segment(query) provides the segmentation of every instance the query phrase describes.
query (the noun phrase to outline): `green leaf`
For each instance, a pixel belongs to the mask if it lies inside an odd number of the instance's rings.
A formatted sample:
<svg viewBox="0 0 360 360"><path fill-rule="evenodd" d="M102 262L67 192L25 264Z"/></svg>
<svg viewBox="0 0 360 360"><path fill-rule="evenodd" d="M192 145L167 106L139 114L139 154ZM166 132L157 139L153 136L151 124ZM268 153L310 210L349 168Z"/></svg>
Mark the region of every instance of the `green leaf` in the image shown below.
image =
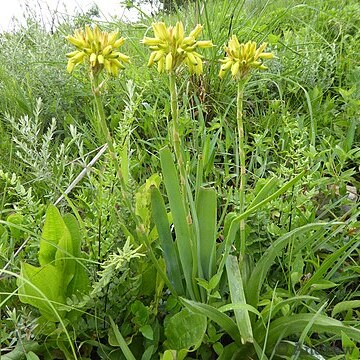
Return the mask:
<svg viewBox="0 0 360 360"><path fill-rule="evenodd" d="M360 330L352 327L346 326L341 322L324 315L317 315L314 321L314 314L307 314L296 314L279 318L273 321L270 325L267 342L267 349L272 350L276 343L282 338L301 333L306 328L310 322L313 322L310 331L320 333L330 333L336 335L340 338L342 331L349 337L358 342L360 341ZM265 337L265 331L262 325L258 329L257 337L264 339Z"/></svg>
<svg viewBox="0 0 360 360"><path fill-rule="evenodd" d="M217 204L216 193L214 189L205 189L201 188L199 191L196 207L198 218L200 237L200 249L197 249L200 253L201 268L205 279L210 280L215 272L216 252L215 254L216 246L216 239L217 225L216 221L217 211Z"/></svg>
<svg viewBox="0 0 360 360"><path fill-rule="evenodd" d="M184 308L183 310L171 317L166 324L165 329L165 335L167 339L167 343L168 347L174 350L180 350L185 349L190 351L194 351L201 345L204 335L206 331L207 323L207 317L199 313L194 313Z"/></svg>
<svg viewBox="0 0 360 360"><path fill-rule="evenodd" d="M82 239L80 231L77 220L76 219L72 214L65 214L63 217L64 224L65 224L70 234L72 243L72 250L71 254L76 258L80 258L81 256L81 239Z"/></svg>
<svg viewBox="0 0 360 360"><path fill-rule="evenodd" d="M152 216L157 229L162 250L166 265L167 274L178 295L184 295L184 289L181 276L182 272L180 267L179 258L170 230L170 227L164 202L162 197L158 188L152 186L151 193L151 200Z"/></svg>
<svg viewBox="0 0 360 360"><path fill-rule="evenodd" d="M261 189L257 194L253 201L251 203L249 207L250 208L251 208L258 204L269 196L273 193L275 192L277 183L278 183L278 179L277 177L273 177L271 178L266 180L264 185L262 185ZM255 185L255 191L258 186L257 187L258 184ZM261 181L262 179L258 180Z"/></svg>
<svg viewBox="0 0 360 360"><path fill-rule="evenodd" d="M218 308L218 310L224 313L224 312L233 311L238 309L242 310L246 310L249 312L251 312L258 316L260 318L262 317L261 313L255 308L252 306L248 304L244 303L231 303L222 306Z"/></svg>
<svg viewBox="0 0 360 360"><path fill-rule="evenodd" d="M56 254L60 247L60 242L67 247L68 243L67 239L70 238L70 234L58 210L54 205L50 205L47 210L46 214L45 223L42 231L42 235L40 241L39 261L41 266L51 263L55 262ZM72 253L72 249L64 249L70 253ZM60 256L64 255L60 251ZM64 237L66 238L64 242Z"/></svg>
<svg viewBox="0 0 360 360"><path fill-rule="evenodd" d="M338 267L342 265L344 261L349 255L353 251L358 248L358 241L356 237L347 243L336 251L331 254L325 259L321 265L312 276L300 289L299 294L306 294L310 288L317 284L321 284L323 280L324 275L327 274L326 277L330 276Z"/></svg>
<svg viewBox="0 0 360 360"><path fill-rule="evenodd" d="M24 339L23 339L21 343L19 341L12 351L9 352L5 354L1 354L1 360L22 360L26 359L26 353L30 353L37 352L41 353L45 350L43 348L44 346L37 343L33 341L28 341Z"/></svg>
<svg viewBox="0 0 360 360"><path fill-rule="evenodd" d="M21 226L24 222L24 218L21 214L15 213L9 215L6 220L7 221L10 228L11 235L14 240L17 241L21 240L21 239L23 236L24 232L18 227L16 225L20 225ZM14 226L10 225L13 224L16 226Z"/></svg>
<svg viewBox="0 0 360 360"><path fill-rule="evenodd" d="M152 340L154 339L154 335L152 327L148 324L145 325L139 328L139 330L143 336L147 339Z"/></svg>
<svg viewBox="0 0 360 360"><path fill-rule="evenodd" d="M320 280L310 286L312 287L311 288L315 290L320 290L329 289L337 286L339 285L328 280Z"/></svg>
<svg viewBox="0 0 360 360"><path fill-rule="evenodd" d="M158 188L161 181L159 174L154 174L149 177L143 185L138 190L135 195L135 215L139 216L144 227L147 233L149 230L151 216L150 212L151 194L151 188Z"/></svg>
<svg viewBox="0 0 360 360"><path fill-rule="evenodd" d="M232 213L229 217L230 220L232 220L230 226L228 230L224 228L225 240L224 245L223 256L217 271L221 275L225 265L225 261L230 253L236 234L239 228L240 221L247 218L251 214L269 202L275 199L285 192L301 179L306 173L305 169L299 174L289 181L274 193L263 200L259 202L255 205L246 209L243 213L234 217ZM247 300L250 302L250 299Z"/></svg>
<svg viewBox="0 0 360 360"><path fill-rule="evenodd" d="M154 345L150 345L150 346L146 348L146 349L143 353L141 359L142 360L151 360L152 356L153 355L155 346Z"/></svg>
<svg viewBox="0 0 360 360"><path fill-rule="evenodd" d="M161 358L161 360L183 360L185 359L188 352L184 349L183 349L179 351L173 350L166 350Z"/></svg>
<svg viewBox="0 0 360 360"><path fill-rule="evenodd" d="M237 259L235 256L229 255L226 261L226 270L228 279L228 283L230 291L230 295L232 304L237 303L241 305L246 303L245 295L244 290L242 278L239 267ZM244 344L248 342L253 342L253 338L252 327L248 311L249 310L245 309L238 308L234 310L236 322L241 336L242 342Z"/></svg>
<svg viewBox="0 0 360 360"><path fill-rule="evenodd" d="M352 300L350 301L344 301L337 304L334 307L331 315L333 317L338 314L342 312L346 312L351 309L358 308L360 307L360 300Z"/></svg>
<svg viewBox="0 0 360 360"><path fill-rule="evenodd" d="M240 333L239 332L235 322L228 316L212 306L207 304L205 304L182 298L180 300L184 306L185 306L191 311L199 313L206 316L213 321L219 325L223 330L229 334L238 345L242 344L241 343Z"/></svg>
<svg viewBox="0 0 360 360"><path fill-rule="evenodd" d="M184 204L180 189L179 180L170 150L167 147L160 150L160 156L161 166L163 173L164 180L174 224L176 236L176 243L184 276L185 278L187 289L192 299L195 295L193 287L193 279L192 275L193 271L193 259L193 255L196 251L193 243L187 218L187 211Z"/></svg>
<svg viewBox="0 0 360 360"><path fill-rule="evenodd" d="M17 280L19 298L23 303L27 303L38 308L42 315L50 321L59 321L59 317L63 318L65 314L65 310L57 310L61 304L65 304L64 287L62 281L63 277L60 269L50 264L38 268L22 262L20 276Z"/></svg>
<svg viewBox="0 0 360 360"><path fill-rule="evenodd" d="M26 356L26 360L40 360L40 358L33 352L31 351L27 353Z"/></svg>
<svg viewBox="0 0 360 360"><path fill-rule="evenodd" d="M72 267L74 267L74 273L73 277L67 287L66 297L70 297L74 294L83 294L87 293L90 287L90 281L84 265L81 261L82 257L81 248L81 241L82 239L77 220L73 215L69 214L65 214L63 218L65 224L69 231L71 236L73 255L74 259L68 259L68 263L73 263ZM69 271L71 270L69 266Z"/></svg>
<svg viewBox="0 0 360 360"><path fill-rule="evenodd" d="M110 318L111 329L113 332L114 337L109 336L109 344L112 346L119 346L123 353L126 359L127 360L136 360L136 359L129 348L119 330L117 325L116 325L111 317Z"/></svg>
<svg viewBox="0 0 360 360"><path fill-rule="evenodd" d="M323 227L329 225L326 223L315 223L313 224L309 224L299 228L295 229L281 237L272 244L258 262L255 267L250 277L245 290L246 294L247 302L256 308L259 300L260 291L266 276L275 259L282 250L288 243L291 240L303 234L319 227ZM311 237L307 237L304 241L305 242L311 241Z"/></svg>
<svg viewBox="0 0 360 360"><path fill-rule="evenodd" d="M296 354L298 360L324 360L324 357L315 350L304 345L298 344L298 342L286 341L282 341L277 344L276 351L277 356L282 359L296 359ZM342 358L343 360L343 355Z"/></svg>

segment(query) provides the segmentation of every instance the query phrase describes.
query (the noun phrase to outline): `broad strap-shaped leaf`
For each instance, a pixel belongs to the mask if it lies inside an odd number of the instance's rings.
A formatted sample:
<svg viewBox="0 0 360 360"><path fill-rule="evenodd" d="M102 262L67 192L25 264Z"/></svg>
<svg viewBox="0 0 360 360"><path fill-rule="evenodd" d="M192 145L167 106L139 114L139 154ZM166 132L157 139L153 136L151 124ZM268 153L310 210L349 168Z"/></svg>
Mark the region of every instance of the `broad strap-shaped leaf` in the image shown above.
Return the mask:
<svg viewBox="0 0 360 360"><path fill-rule="evenodd" d="M162 197L158 188L154 186L151 189L151 202L152 216L156 226L163 254L165 260L167 273L170 281L173 285L178 295L185 295L184 289L181 276L182 272L180 266L177 250L170 231L170 227L164 202L163 197Z"/></svg>
<svg viewBox="0 0 360 360"><path fill-rule="evenodd" d="M216 259L216 242L217 224L216 220L217 214L217 206L216 191L213 189L208 189L200 188L196 205L196 210L198 219L200 236L200 246L198 250L200 254L200 258L203 275L206 280L210 280L215 273Z"/></svg>
<svg viewBox="0 0 360 360"><path fill-rule="evenodd" d="M191 298L195 298L193 286L193 260L196 260L196 255L194 259L193 257L196 252L195 245L192 240L191 233L188 221L188 216L180 189L179 178L172 157L170 150L167 147L160 150L160 156L161 166L163 173L164 180L174 224L176 236L176 243L182 268L186 283L187 290Z"/></svg>
<svg viewBox="0 0 360 360"><path fill-rule="evenodd" d="M62 281L63 277L60 269L51 264L45 265L39 268L22 262L20 276L17 281L19 298L23 303L27 303L38 308L43 316L50 321L59 321L59 318L64 318L65 310L58 310L60 304L65 304L64 288Z"/></svg>
<svg viewBox="0 0 360 360"><path fill-rule="evenodd" d="M207 328L207 317L204 315L197 312L193 313L187 309L183 309L178 313L172 316L167 322L165 328L165 335L167 339L167 346L173 350L180 350L185 349L189 351L195 351L201 344Z"/></svg>
<svg viewBox="0 0 360 360"><path fill-rule="evenodd" d="M246 300L245 295L242 277L240 271L240 270L236 256L230 255L226 261L226 270L228 279L228 283L230 291L231 302L233 303L246 304ZM238 328L241 336L242 342L244 344L248 342L253 342L253 336L252 327L249 314L247 309L234 309L235 317Z"/></svg>

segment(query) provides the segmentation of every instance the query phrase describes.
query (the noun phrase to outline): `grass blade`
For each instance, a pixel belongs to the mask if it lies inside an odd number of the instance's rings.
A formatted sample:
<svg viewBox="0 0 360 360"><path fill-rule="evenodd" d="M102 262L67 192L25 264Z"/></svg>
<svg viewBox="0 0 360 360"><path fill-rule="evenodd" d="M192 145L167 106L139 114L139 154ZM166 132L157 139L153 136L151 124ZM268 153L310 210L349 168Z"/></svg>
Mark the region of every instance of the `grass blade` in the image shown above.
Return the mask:
<svg viewBox="0 0 360 360"><path fill-rule="evenodd" d="M127 360L136 360L134 356L126 343L117 326L111 317L110 316L111 330L112 328L116 341L117 339L118 345L122 351L126 359Z"/></svg>
<svg viewBox="0 0 360 360"><path fill-rule="evenodd" d="M288 243L293 237L298 236L304 233L319 227L327 226L329 223L316 223L312 224L309 224L299 228L295 229L281 237L268 248L268 249L258 262L249 279L246 293L248 303L255 307L257 307L260 291L266 276L275 259L282 250ZM306 239L308 242L309 238Z"/></svg>
<svg viewBox="0 0 360 360"><path fill-rule="evenodd" d="M235 256L230 255L226 261L226 270L227 274L230 293L232 303L246 304L245 294L243 284L242 278L239 267L237 259ZM243 344L249 342L253 343L253 338L252 327L249 314L247 309L234 309L235 316L237 325L241 336L241 340Z"/></svg>
<svg viewBox="0 0 360 360"><path fill-rule="evenodd" d="M232 220L228 234L225 239L224 252L223 257L221 261L218 269L218 273L221 274L225 265L225 261L230 253L231 247L235 238L241 220L247 218L251 214L269 202L275 199L281 195L285 192L301 179L307 172L304 170L284 185L274 193L258 203L254 206L250 207L241 214L237 216Z"/></svg>
<svg viewBox="0 0 360 360"><path fill-rule="evenodd" d="M286 337L295 334L299 334L307 327L309 323L314 322L310 330L310 331L320 333L331 333L341 338L341 332L343 332L351 338L359 342L360 340L360 330L352 327L346 326L340 321L323 315L311 314L296 314L289 316L285 316L274 320L270 326L267 346L270 350L281 336ZM263 330L259 329L259 334L262 335ZM316 315L315 321L314 319L314 315Z"/></svg>

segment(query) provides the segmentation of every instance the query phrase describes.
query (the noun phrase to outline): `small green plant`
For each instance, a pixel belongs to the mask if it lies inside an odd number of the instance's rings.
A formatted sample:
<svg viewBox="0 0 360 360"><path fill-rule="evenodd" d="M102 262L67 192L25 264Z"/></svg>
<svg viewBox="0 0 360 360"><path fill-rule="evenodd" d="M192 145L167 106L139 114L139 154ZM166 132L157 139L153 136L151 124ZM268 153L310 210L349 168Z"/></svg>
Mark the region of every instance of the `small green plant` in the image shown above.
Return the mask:
<svg viewBox="0 0 360 360"><path fill-rule="evenodd" d="M71 307L67 307L67 299L86 295L89 290L89 278L86 271L81 253L81 233L78 226L77 221L72 215L67 214L62 217L56 207L50 205L46 213L46 217L40 241L40 246L38 256L40 268L24 262L21 265L21 270L20 275L17 281L19 298L24 303L30 304L38 309L43 317L47 320L55 322L62 321L66 318L72 319L80 315L77 311L71 311Z"/></svg>

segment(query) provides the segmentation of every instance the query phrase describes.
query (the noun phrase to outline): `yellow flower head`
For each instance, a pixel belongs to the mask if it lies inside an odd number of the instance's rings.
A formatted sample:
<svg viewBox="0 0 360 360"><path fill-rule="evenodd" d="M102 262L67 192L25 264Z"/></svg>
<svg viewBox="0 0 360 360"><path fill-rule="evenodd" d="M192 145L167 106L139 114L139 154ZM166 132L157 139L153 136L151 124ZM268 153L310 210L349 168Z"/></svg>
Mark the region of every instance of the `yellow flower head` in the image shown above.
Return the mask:
<svg viewBox="0 0 360 360"><path fill-rule="evenodd" d="M142 43L148 46L152 51L149 59L148 66L152 66L157 61L158 72L173 73L181 64L186 64L191 74L202 74L203 68L202 55L195 51L199 48L208 48L214 46L210 40L204 41L197 41L196 39L200 34L202 30L202 26L199 23L192 32L187 36L185 36L182 22L177 22L175 26L166 27L165 23L161 22L157 23L153 23L152 25L155 37L154 38L146 37L142 40Z"/></svg>
<svg viewBox="0 0 360 360"><path fill-rule="evenodd" d="M231 73L234 79L243 79L247 77L252 69L258 69L263 70L268 69L262 63L259 59L270 59L274 57L274 54L264 52L267 45L266 43L261 44L258 49L256 42L249 41L245 44L239 42L236 35L233 35L229 42L227 47L225 47L226 54L227 56L223 59L219 61L222 63L219 75L221 79L229 69L231 69Z"/></svg>
<svg viewBox="0 0 360 360"><path fill-rule="evenodd" d="M114 76L118 76L119 69L123 69L124 67L123 63L129 62L129 57L116 50L125 42L124 38L118 38L119 32L115 31L110 33L101 31L96 25L92 30L89 26L85 26L85 31L81 30L76 30L73 36L67 36L66 39L78 49L65 55L69 58L67 66L67 70L70 74L76 66L84 61L89 63L92 74L95 75L99 74L103 68L110 74Z"/></svg>

